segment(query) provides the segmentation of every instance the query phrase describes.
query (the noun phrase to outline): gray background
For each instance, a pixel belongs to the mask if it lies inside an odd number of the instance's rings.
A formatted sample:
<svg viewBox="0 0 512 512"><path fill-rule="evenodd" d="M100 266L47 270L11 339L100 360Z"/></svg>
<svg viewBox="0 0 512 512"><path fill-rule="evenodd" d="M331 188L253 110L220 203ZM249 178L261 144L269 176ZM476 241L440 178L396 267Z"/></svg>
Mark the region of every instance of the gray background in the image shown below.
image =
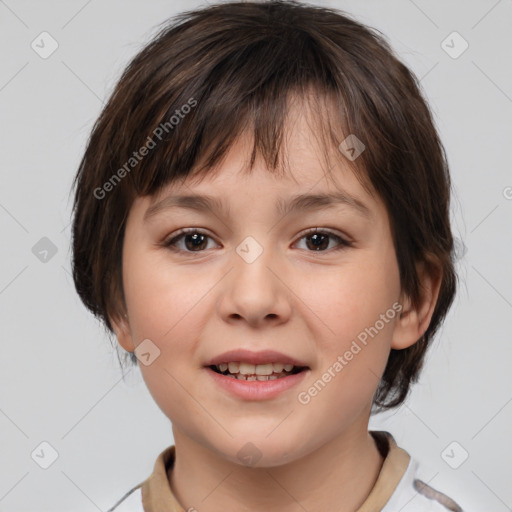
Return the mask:
<svg viewBox="0 0 512 512"><path fill-rule="evenodd" d="M133 486L150 475L156 456L173 441L169 422L154 402L136 368L123 379L115 354L99 325L80 303L70 276L70 186L92 125L125 65L155 32L156 25L177 12L202 5L198 2L95 0L50 1L0 0L0 142L1 146L0 231L0 334L2 354L0 361L0 511L104 511ZM345 10L361 21L382 30L403 59L420 78L429 99L448 154L456 194L452 206L453 229L466 251L457 266L461 282L458 297L429 355L426 368L407 403L396 412L372 418L371 427L389 430L403 447L431 468L431 486L439 479L452 480L461 497L471 491L472 502L459 501L469 510L512 511L512 446L510 440L512 420L511 324L512 312L511 224L512 218L511 128L512 100L512 1L345 1L316 2ZM46 30L58 44L57 50L45 60L31 48ZM58 251L42 261L36 255L49 239ZM40 443L48 442L59 455L47 470L39 466L50 461L50 449ZM455 31L470 45L457 59L463 46ZM464 455L470 455L456 470Z"/></svg>

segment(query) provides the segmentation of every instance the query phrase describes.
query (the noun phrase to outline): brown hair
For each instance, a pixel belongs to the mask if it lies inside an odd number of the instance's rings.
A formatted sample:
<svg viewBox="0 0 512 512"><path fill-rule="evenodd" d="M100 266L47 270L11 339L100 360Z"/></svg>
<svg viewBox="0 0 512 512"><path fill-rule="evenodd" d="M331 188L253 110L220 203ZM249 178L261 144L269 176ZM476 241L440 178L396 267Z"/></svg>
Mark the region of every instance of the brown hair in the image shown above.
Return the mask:
<svg viewBox="0 0 512 512"><path fill-rule="evenodd" d="M422 295L415 264L421 261L443 273L440 292L428 330L414 346L401 350L392 350L373 402L379 410L398 406L406 399L411 383L417 380L429 343L449 310L455 294L454 248L449 216L450 182L447 160L419 82L394 53L380 33L357 22L340 11L293 1L223 3L180 14L169 21L128 65L93 128L73 185L76 189L73 210L73 276L77 292L88 309L103 322L109 334L113 333L111 319L120 319L126 311L122 281L122 250L125 222L134 197L157 194L163 187L187 176L209 174L241 133L253 133L254 143L250 164L251 169L257 154L262 155L270 172L280 168L282 134L293 97L311 105L327 152L353 133L367 148L355 161L338 151L336 156L352 167L364 188L382 198L388 210L400 273L401 287L416 305Z"/></svg>

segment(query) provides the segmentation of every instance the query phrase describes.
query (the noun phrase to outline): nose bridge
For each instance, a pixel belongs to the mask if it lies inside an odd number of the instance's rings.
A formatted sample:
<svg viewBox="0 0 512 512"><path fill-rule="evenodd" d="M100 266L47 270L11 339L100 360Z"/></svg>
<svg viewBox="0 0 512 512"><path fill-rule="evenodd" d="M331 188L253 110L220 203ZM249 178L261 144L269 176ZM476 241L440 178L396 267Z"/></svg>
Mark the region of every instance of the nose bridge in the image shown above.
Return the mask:
<svg viewBox="0 0 512 512"><path fill-rule="evenodd" d="M247 236L235 249L233 256L233 269L221 299L220 312L225 318L232 317L241 317L251 324L257 324L268 318L274 318L278 317L282 320L288 316L290 308L286 296L286 288L278 277L276 269L272 269L272 262L276 262L276 255L270 247L266 247L253 236Z"/></svg>
<svg viewBox="0 0 512 512"><path fill-rule="evenodd" d="M249 235L237 246L235 250L238 255L247 265L251 265L259 259L260 260L260 264L265 262L268 257L270 251L268 243L267 243L265 248L254 236ZM260 257L265 253L266 253L264 257Z"/></svg>
<svg viewBox="0 0 512 512"><path fill-rule="evenodd" d="M235 248L234 263L234 267L233 285L240 284L243 292L243 286L247 287L243 294L247 298L258 295L260 302L263 297L274 293L276 287L274 282L275 277L269 268L272 262L277 260L268 242L264 245L253 236L249 235Z"/></svg>

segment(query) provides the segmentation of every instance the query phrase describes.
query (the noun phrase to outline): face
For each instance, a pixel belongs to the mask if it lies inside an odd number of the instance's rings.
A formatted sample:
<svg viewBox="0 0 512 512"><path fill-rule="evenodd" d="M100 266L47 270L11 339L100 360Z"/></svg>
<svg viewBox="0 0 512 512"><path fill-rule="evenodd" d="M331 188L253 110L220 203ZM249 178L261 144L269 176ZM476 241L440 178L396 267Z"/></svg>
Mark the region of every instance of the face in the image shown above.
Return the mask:
<svg viewBox="0 0 512 512"><path fill-rule="evenodd" d="M287 145L290 173L281 178L271 174L260 160L249 175L241 172L252 146L242 139L232 148L216 174L199 180L188 180L163 189L157 196L136 198L127 221L123 251L123 277L128 321L115 330L122 347L131 351L138 347L139 366L150 393L172 423L175 432L235 463L244 463L244 454L260 457L258 465L269 466L290 462L355 429L366 429L372 399L397 336L401 298L398 266L387 213L381 201L369 195L349 169L340 165L333 170L334 180L325 178L319 151L305 122L297 120ZM253 363L239 367L250 374L272 372L273 378L244 380L217 373L208 366L212 361L220 363ZM343 194L344 200L320 205L308 200L285 212L277 206L290 205L295 195ZM201 209L201 202L179 202L178 196L207 195L219 201ZM295 366L283 374L286 362ZM227 369L236 372L237 364L230 364ZM237 350L246 352L222 355Z"/></svg>

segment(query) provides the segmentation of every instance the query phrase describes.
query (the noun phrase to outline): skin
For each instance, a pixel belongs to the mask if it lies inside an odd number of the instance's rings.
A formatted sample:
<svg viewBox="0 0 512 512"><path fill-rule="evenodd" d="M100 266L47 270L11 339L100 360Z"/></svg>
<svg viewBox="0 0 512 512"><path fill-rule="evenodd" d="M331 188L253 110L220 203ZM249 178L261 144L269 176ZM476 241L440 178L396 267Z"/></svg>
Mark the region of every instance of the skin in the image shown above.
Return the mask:
<svg viewBox="0 0 512 512"><path fill-rule="evenodd" d="M286 145L291 175L274 177L259 159L250 175L240 173L252 147L249 138L238 139L214 175L166 187L155 197L139 197L134 202L127 220L123 251L123 281L128 315L121 321L113 321L118 341L125 350L132 351L145 339L151 339L161 353L149 366L139 365L146 384L157 404L171 421L177 458L168 474L170 485L184 509L194 507L202 512L259 511L355 511L364 502L375 483L383 462L368 429L372 400L391 348L402 349L414 344L428 328L439 290L440 276L428 275L419 267L425 294L416 310L401 291L398 268L387 211L380 199L367 194L348 167L335 168L335 183L325 178L315 139L303 117L296 116ZM216 386L203 366L209 358L235 348L278 350L306 362L310 369L303 383L272 399L259 401L241 400ZM378 320L397 301L404 308L305 406L297 400L298 393L308 389L349 347L358 334ZM286 199L296 194L336 191L340 188L367 204L373 218L366 218L347 205L278 215L274 210L277 198ZM195 212L187 209L162 210L145 224L142 217L151 204L177 192L214 194L230 207L230 217L218 211ZM198 253L189 235L176 243L182 254L162 244L180 229L191 226L209 234ZM352 244L341 249L336 238L329 237L320 252L302 231L315 227L329 230ZM263 253L249 265L234 249L249 235L263 247ZM236 454L250 440L262 455L255 467L245 466Z"/></svg>

